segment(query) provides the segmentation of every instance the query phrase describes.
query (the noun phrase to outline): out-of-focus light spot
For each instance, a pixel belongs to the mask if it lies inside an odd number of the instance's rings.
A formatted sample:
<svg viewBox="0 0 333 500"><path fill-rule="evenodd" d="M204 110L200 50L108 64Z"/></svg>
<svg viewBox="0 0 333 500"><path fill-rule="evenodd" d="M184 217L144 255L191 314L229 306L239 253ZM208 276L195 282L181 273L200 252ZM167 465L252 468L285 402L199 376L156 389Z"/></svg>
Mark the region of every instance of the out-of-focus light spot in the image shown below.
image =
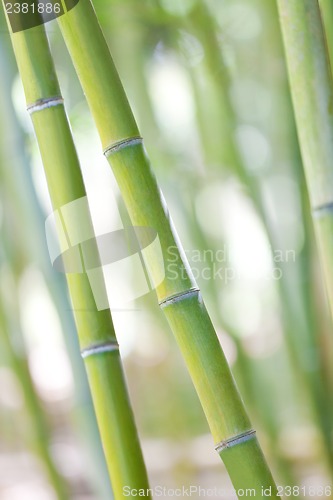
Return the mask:
<svg viewBox="0 0 333 500"><path fill-rule="evenodd" d="M251 204L242 194L234 183L216 184L203 188L196 201L196 212L198 220L204 231L214 238L226 242L225 247L228 258L225 264L234 273L233 282L237 279L249 280L253 282L262 283L271 277L272 264L271 251L263 228Z"/></svg>
<svg viewBox="0 0 333 500"><path fill-rule="evenodd" d="M320 456L321 452L320 437L318 431L314 426L308 425L299 425L296 427L285 427L281 430L279 438L279 448L285 457L292 460L299 461L311 459L314 456Z"/></svg>
<svg viewBox="0 0 333 500"><path fill-rule="evenodd" d="M138 308L137 310L124 310L112 311L113 319L120 347L121 357L125 358L133 353L137 362L145 366L155 366L162 362L169 353L169 343L167 337L157 328L153 328L154 318L149 314L145 313L142 309Z"/></svg>
<svg viewBox="0 0 333 500"><path fill-rule="evenodd" d="M66 477L77 477L81 476L84 472L84 463L82 455L79 449L72 445L71 443L63 441L61 442L60 441L52 443L51 450L57 464L60 472Z"/></svg>
<svg viewBox="0 0 333 500"><path fill-rule="evenodd" d="M201 468L204 467L212 467L219 466L219 462L220 458L216 452L214 454L214 446L211 434L204 434L196 437L189 442L188 446L184 447L188 454L188 458L192 460L194 464Z"/></svg>
<svg viewBox="0 0 333 500"><path fill-rule="evenodd" d="M223 222L221 219L222 203L223 205L222 199L227 188L228 190L228 185L216 182L213 184L209 184L200 191L195 201L196 217L203 231L214 239L223 240L224 232L224 227Z"/></svg>
<svg viewBox="0 0 333 500"><path fill-rule="evenodd" d="M183 446L177 446L177 444L171 441L160 439L156 439L150 440L144 439L142 443L143 452L147 466L152 472L163 472L174 467L181 460L183 453ZM155 458L158 457L158 460Z"/></svg>
<svg viewBox="0 0 333 500"><path fill-rule="evenodd" d="M184 142L187 144L193 140L193 134L195 134L194 111L194 106L191 86L185 71L179 63L170 54L165 54L162 63L160 55L150 67L149 74L149 85L153 103L157 119L161 127L169 139L178 148L184 148Z"/></svg>
<svg viewBox="0 0 333 500"><path fill-rule="evenodd" d="M15 375L9 368L5 367L0 367L0 388L1 386L0 395L0 406L2 406L15 410L22 408L24 400L21 388L19 383Z"/></svg>
<svg viewBox="0 0 333 500"><path fill-rule="evenodd" d="M36 269L31 267L24 272L20 283L19 292L22 315L22 326L29 349L29 363L34 381L46 399L60 399L68 397L72 394L73 382L70 366L63 342L59 318L49 295L41 273Z"/></svg>
<svg viewBox="0 0 333 500"><path fill-rule="evenodd" d="M111 310L112 314L112 318L120 347L121 358L125 358L131 354L134 350L137 342L142 330L144 329L144 322L141 316L143 313L139 310L126 310L125 308L121 310ZM133 305L133 309L135 309L135 302Z"/></svg>
<svg viewBox="0 0 333 500"><path fill-rule="evenodd" d="M238 79L232 83L231 90L231 96L234 107L239 117L244 121L263 120L268 116L272 108L272 102L271 95L268 89L258 83L257 81L249 79Z"/></svg>
<svg viewBox="0 0 333 500"><path fill-rule="evenodd" d="M62 337L60 321L54 306L50 298L45 282L41 273L37 268L31 266L25 270L21 278L19 286L19 296L22 309L22 320L28 343L32 347L43 342L53 343L58 345L62 345Z"/></svg>
<svg viewBox="0 0 333 500"><path fill-rule="evenodd" d="M150 328L146 328L140 332L140 336L137 340L135 347L136 358L135 358L138 364L151 367L155 366L163 362L168 355L169 351L169 345L167 337L164 335L158 335L157 329Z"/></svg>
<svg viewBox="0 0 333 500"><path fill-rule="evenodd" d="M204 56L204 50L201 43L197 38L190 34L181 30L180 45L184 53L186 59L186 63L190 66L195 66L199 64L203 60Z"/></svg>
<svg viewBox="0 0 333 500"><path fill-rule="evenodd" d="M265 136L255 127L248 125L242 125L237 128L236 134L236 138L240 148L245 165L252 172L257 172L268 166L268 162L270 157L270 146Z"/></svg>
<svg viewBox="0 0 333 500"><path fill-rule="evenodd" d="M238 203L239 212L234 204L234 209L228 218L228 210L226 207L225 216L225 224L228 235L228 241L230 241L230 259L236 271L241 278L259 282L268 278L270 274L271 266L271 259L269 246L266 237L260 224L257 218L251 210L249 205L245 199L243 205L240 199Z"/></svg>
<svg viewBox="0 0 333 500"><path fill-rule="evenodd" d="M87 111L85 106L79 104L77 112L79 114L83 111L85 119L83 124L78 119L78 125L74 131L74 138L77 148L79 156L81 168L85 182L88 198L89 200L91 192L93 195L101 189L107 189L112 187L113 175L111 170L104 156L100 154L101 152L100 140L94 123L90 114L87 117ZM88 136L90 140L86 140Z"/></svg>
<svg viewBox="0 0 333 500"><path fill-rule="evenodd" d="M73 392L73 385L72 376L67 356L64 349L55 346L51 347L41 346L33 348L29 356L29 364L32 376L37 387L45 400L60 400L71 397Z"/></svg>
<svg viewBox="0 0 333 500"><path fill-rule="evenodd" d="M223 289L220 295L221 313L226 322L242 335L250 335L258 329L261 317L261 304L257 297L250 292L239 287L235 288L230 286Z"/></svg>
<svg viewBox="0 0 333 500"><path fill-rule="evenodd" d="M304 242L304 228L302 224L302 219L299 189L295 181L285 175L272 175L263 180L263 196L267 212L273 223L276 228L276 233L279 240L280 249L287 250L293 249L296 255L302 249Z"/></svg>
<svg viewBox="0 0 333 500"><path fill-rule="evenodd" d="M121 230L124 226L121 219L116 197L112 189L101 188L103 189L91 190L89 197L89 205L95 231L96 236L109 233L111 231Z"/></svg>
<svg viewBox="0 0 333 500"><path fill-rule="evenodd" d="M264 230L251 204L234 183L228 182L223 185L216 184L208 186L202 190L196 201L196 212L198 220L204 231L215 240L222 240L220 251L224 254L222 265L225 270L225 279L220 288L221 290L220 296L221 312L226 322L242 336L248 336L253 335L262 328L263 319L263 303L267 310L273 310L277 299L274 284L274 273L271 249ZM269 350L275 349L276 343L274 339L274 346L269 348ZM228 282L226 278L228 274Z"/></svg>
<svg viewBox="0 0 333 500"><path fill-rule="evenodd" d="M305 491L312 492L318 492L321 498L330 498L332 489L331 484L332 483L330 475L325 471L323 467L320 467L319 462L317 467L314 467L312 463L300 484L304 487ZM323 494L320 492L323 491Z"/></svg>
<svg viewBox="0 0 333 500"><path fill-rule="evenodd" d="M182 16L188 14L196 2L198 0L161 0L161 4L165 11L173 15Z"/></svg>
<svg viewBox="0 0 333 500"><path fill-rule="evenodd" d="M56 500L55 493L48 483L42 479L43 474L41 461L30 453L20 451L16 448L14 453L8 453L2 448L0 458L0 492L1 500Z"/></svg>
<svg viewBox="0 0 333 500"><path fill-rule="evenodd" d="M256 37L261 33L262 27L262 22L257 9L250 5L244 2L233 2L225 5L225 8L217 9L216 11L217 19L224 33L227 32L228 36L236 40L243 41L247 41Z"/></svg>
<svg viewBox="0 0 333 500"><path fill-rule="evenodd" d="M31 120L29 115L26 109L26 101L23 87L21 79L19 75L17 75L13 82L12 91L12 97L14 108L21 125L26 132L33 134L33 128Z"/></svg>
<svg viewBox="0 0 333 500"><path fill-rule="evenodd" d="M282 332L278 326L269 321L262 321L259 329L251 335L244 337L243 342L242 342L244 350L249 358L256 359L264 359L273 355L281 347L283 340Z"/></svg>
<svg viewBox="0 0 333 500"><path fill-rule="evenodd" d="M2 500L56 500L56 496L48 486L39 484L37 481L27 481L20 484L14 485L6 489L1 492L1 496Z"/></svg>

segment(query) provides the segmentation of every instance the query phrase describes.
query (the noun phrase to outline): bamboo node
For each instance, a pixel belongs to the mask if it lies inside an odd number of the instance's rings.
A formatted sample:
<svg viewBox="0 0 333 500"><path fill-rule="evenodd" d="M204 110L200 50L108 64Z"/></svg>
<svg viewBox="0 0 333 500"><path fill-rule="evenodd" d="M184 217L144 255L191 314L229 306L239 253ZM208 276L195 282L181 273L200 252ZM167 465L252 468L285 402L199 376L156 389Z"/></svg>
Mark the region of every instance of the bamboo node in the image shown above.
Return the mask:
<svg viewBox="0 0 333 500"><path fill-rule="evenodd" d="M124 139L123 139L112 144L105 149L103 153L107 158L112 154L117 152L125 148L134 146L143 143L143 138L139 136L134 136L136 137L132 137Z"/></svg>
<svg viewBox="0 0 333 500"><path fill-rule="evenodd" d="M64 99L60 96L52 96L54 97L43 98L36 100L34 103L27 105L27 111L28 111L30 115L36 112L41 111L48 108L53 107L60 105L63 105L64 101Z"/></svg>
<svg viewBox="0 0 333 500"><path fill-rule="evenodd" d="M194 296L200 293L200 290L197 288L191 288L191 289L172 295L162 300L159 304L160 307L163 308L186 299Z"/></svg>
<svg viewBox="0 0 333 500"><path fill-rule="evenodd" d="M328 202L313 208L312 213L313 217L315 218L319 218L329 214L332 214L333 212L333 202Z"/></svg>
<svg viewBox="0 0 333 500"><path fill-rule="evenodd" d="M230 448L248 441L256 436L256 431L252 429L250 430L222 441L215 446L215 450L219 453L223 452L226 449Z"/></svg>
<svg viewBox="0 0 333 500"><path fill-rule="evenodd" d="M119 349L119 345L117 341L115 340L111 340L113 341L105 342L106 343L92 345L86 348L85 348L81 351L81 355L83 359L93 355L100 354L108 352L118 351Z"/></svg>

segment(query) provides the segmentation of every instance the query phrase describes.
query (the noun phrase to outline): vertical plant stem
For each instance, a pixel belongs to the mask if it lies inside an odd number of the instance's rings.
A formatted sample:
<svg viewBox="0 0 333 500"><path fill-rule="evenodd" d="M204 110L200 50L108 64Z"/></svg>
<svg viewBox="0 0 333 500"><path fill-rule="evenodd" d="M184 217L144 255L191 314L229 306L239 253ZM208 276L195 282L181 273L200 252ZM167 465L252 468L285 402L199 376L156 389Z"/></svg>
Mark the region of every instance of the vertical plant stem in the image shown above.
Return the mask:
<svg viewBox="0 0 333 500"><path fill-rule="evenodd" d="M198 289L190 270L172 223L164 201L144 150L135 121L90 0L81 0L74 9L58 19L61 29L92 112L99 132L104 152L109 161L119 185L133 225L152 228L157 231L163 255L163 264L159 261L158 252L146 253L146 264L158 297L159 302L176 337L200 399L216 444L216 448L225 464L237 492L241 488L254 488L258 498L262 487L272 487L272 498L277 498L275 484L256 438L222 350ZM169 270L170 259L169 250L172 246L173 250L173 274ZM165 269L165 279L160 284L161 266Z"/></svg>
<svg viewBox="0 0 333 500"><path fill-rule="evenodd" d="M15 61L10 40L5 31L6 24L4 19L0 18L0 27L3 31L0 47L0 69L3 75L0 93L0 105L4 118L0 125L0 183L3 189L2 196L5 207L4 219L10 213L10 220L4 222L8 249L7 255L12 257L18 253L22 261L21 267L28 266L32 260L36 259L42 272L49 291L58 312L63 334L70 360L75 384L75 402L74 406L75 424L79 421L78 435L87 442L91 467L90 475L97 491L106 499L112 495L108 473L105 462L85 369L81 358L74 320L67 295L65 277L60 273L54 273L50 264L45 237L45 218L32 182L31 171L31 166L24 147L24 137L12 103L8 98L16 72ZM16 229L12 227L12 217L19 221ZM17 275L22 269L15 269ZM21 182L16 182L19 177ZM0 17L4 13L0 11ZM7 168L10 162L11 168Z"/></svg>
<svg viewBox="0 0 333 500"><path fill-rule="evenodd" d="M319 3L322 14L324 24L328 50L331 66L332 69L333 55L333 3L329 0L320 0Z"/></svg>
<svg viewBox="0 0 333 500"><path fill-rule="evenodd" d="M333 243L332 237L333 221L333 173L332 169L333 147L333 123L332 119L333 107L332 78L320 12L317 0L296 0L292 2L285 0L278 0L279 12L287 60L290 84L302 156L310 199L316 234L321 255L324 277L326 283L331 310L333 312L333 274L332 265ZM328 433L326 437L328 449L332 448ZM332 451L329 456L333 464Z"/></svg>
<svg viewBox="0 0 333 500"><path fill-rule="evenodd" d="M323 442L329 461L332 454L331 447L326 441L326 436L331 426L330 421L330 405L323 388L323 375L320 364L320 347L318 341L319 336L313 322L313 300L310 300L312 292L300 282L300 276L304 281L309 280L311 270L305 258L309 251L309 243L306 239L304 246L297 263L292 267L283 263L279 264L283 277L278 282L279 295L281 303L283 327L291 361L296 376L310 398L309 403L313 408L315 417L323 437ZM200 0L186 19L203 45L206 56L204 60L208 70L220 92L219 107L224 110L224 121L231 124L235 127L237 121L227 92L229 84L226 65L223 60L216 33L216 27L213 19L203 2ZM226 144L233 152L234 161L238 161L239 166L236 172L239 178L248 188L248 192L265 227L268 239L273 249L282 248L284 244L280 234L270 217L262 195L260 186L263 179L249 175L238 152L231 131L222 135L226 140ZM274 58L276 49L276 30L274 19L276 12L276 6L274 2L268 3L265 8L269 17L274 22L267 28L271 34L269 55ZM297 168L298 159L296 153L293 159L298 183L302 185L303 174ZM287 133L293 140L293 120L289 120ZM304 227L306 228L306 219L302 210ZM206 97L203 93L201 101L206 102ZM298 289L295 294L295 285Z"/></svg>
<svg viewBox="0 0 333 500"><path fill-rule="evenodd" d="M126 387L110 310L97 307L86 270L89 257L98 260L96 245L91 250L92 255L80 244L78 250L83 271L67 274L67 278L82 354L84 358L103 446L116 500L123 498L123 487L148 489L148 480ZM12 41L36 135L43 163L53 208L63 224L57 227L68 236L68 245L73 235L93 234L93 230L88 207L85 203L86 193L76 152L66 115L45 32L43 26L12 34ZM78 219L65 220L65 206L80 199L84 200L83 213ZM105 294L103 279L100 275L99 292Z"/></svg>
<svg viewBox="0 0 333 500"><path fill-rule="evenodd" d="M278 0L279 13L287 61L290 85L299 139L317 238L321 254L324 276L326 283L331 309L333 308L333 276L332 265L333 241L331 236L333 224L333 172L332 168L333 148L333 106L332 79L319 7L317 0L295 0L291 3L287 0Z"/></svg>

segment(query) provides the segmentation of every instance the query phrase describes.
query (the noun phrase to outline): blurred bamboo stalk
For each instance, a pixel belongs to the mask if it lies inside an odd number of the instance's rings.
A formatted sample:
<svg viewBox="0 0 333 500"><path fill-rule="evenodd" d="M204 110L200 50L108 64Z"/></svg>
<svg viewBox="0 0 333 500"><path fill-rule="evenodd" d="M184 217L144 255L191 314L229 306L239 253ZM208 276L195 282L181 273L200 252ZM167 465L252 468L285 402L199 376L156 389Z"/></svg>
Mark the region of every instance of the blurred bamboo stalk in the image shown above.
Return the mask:
<svg viewBox="0 0 333 500"><path fill-rule="evenodd" d="M332 78L325 39L318 2L317 0L278 0L278 6L287 62L291 92L302 156L308 187L314 223L322 261L324 278L326 282L331 309L333 308L333 278L332 263L333 241L331 237L332 227L333 172L331 166L333 155L333 131L332 112L333 95ZM329 450L331 450L331 442L326 435ZM333 464L332 452L330 457Z"/></svg>
<svg viewBox="0 0 333 500"><path fill-rule="evenodd" d="M315 321L315 308L313 302L313 294L304 283L309 283L311 279L311 268L308 264L307 258L310 254L310 240L306 238L298 263L293 263L293 273L284 262L279 263L283 277L277 282L282 311L282 319L285 337L296 378L303 387L314 412L314 416L323 436L323 443L326 449L327 455L331 455L330 447L326 442L325 437L331 428L331 405L326 396L323 386L323 370L320 364L320 345L318 341L317 325ZM260 177L248 172L234 138L237 121L233 107L230 101L230 84L227 68L218 42L215 23L203 0L199 0L183 22L198 38L204 48L205 58L203 62L217 91L219 106L223 111L220 119L224 120L230 127L224 125L225 131L223 135L221 155L221 159L226 158L224 151L232 151L231 157L238 167L233 172L228 163L225 164L229 170L236 175L246 188L259 216L263 222L270 245L274 249L281 249L281 237L267 211L262 194L262 181ZM297 167L299 162L297 152L293 156L293 163L295 167L295 175L302 194L303 175ZM302 199L302 221L306 236L309 231L306 211L306 207ZM276 9L275 3L268 3L264 8L269 9L269 13L272 17ZM206 99L205 93L197 96L204 103ZM308 354L312 354L311 367L308 366ZM270 47L278 42L273 40L269 42ZM293 124L291 120L290 131L293 135ZM302 339L296 334L302 331ZM192 71L194 81L197 75ZM295 296L295 286L297 286L298 292ZM197 108L202 110L203 104Z"/></svg>
<svg viewBox="0 0 333 500"><path fill-rule="evenodd" d="M151 55L147 49L147 38L153 27L138 15L135 4L130 0L120 4L117 0L112 2L112 13L117 22L107 34L111 39L110 43L117 53L114 57L120 72L131 86L129 94L135 103L134 110L137 114L138 121L149 141L150 157L156 158L156 163L159 167L158 175L166 175L171 179L180 174L176 166L177 158L172 157L172 152L163 147L162 136L154 117L154 109L148 89L148 79L142 69L149 65ZM277 453L279 436L279 413L275 411L278 404L274 399L275 394L261 373L257 377L253 377L253 362L247 358L238 334L227 325L222 317L218 296L221 289L221 283L213 279L202 283L205 287L203 291L208 301L217 326L230 334L237 346L238 359L233 368L233 372L246 400L246 406L269 438L269 453L278 465L279 478L289 485L296 484L289 462ZM223 121L220 111L221 106L215 106L216 115L212 115L207 102L212 96L208 95L207 88L202 89L198 81L206 76L200 63L194 67L190 66L189 70L194 92L202 144L204 149L208 176L215 173L216 167L223 157L221 149L228 144L228 138L232 132L222 133L221 128L228 127L227 112ZM184 189L182 198L178 194L183 190L181 185L173 192L195 249L202 251L209 248L214 248L214 243L202 230L195 213L195 202L202 185L202 178L193 167L187 171L187 176L183 180ZM182 28L183 19L179 19L175 25L170 18L168 24L167 41L175 43L177 50L179 46L179 36L177 28ZM186 27L192 25L192 16L188 16L184 22ZM206 263L214 274L213 262ZM168 166L166 173L160 166L164 164ZM256 391L263 396L260 400L256 395ZM269 412L269 418L262 418L265 413ZM165 12L160 12L163 20ZM225 243L219 242L221 249ZM221 137L226 138L221 142Z"/></svg>
<svg viewBox="0 0 333 500"><path fill-rule="evenodd" d="M109 309L98 309L88 277L90 259L97 265L99 260L97 247L94 243L89 249L79 244L79 263L83 266L80 273L69 271L67 279L77 327L82 355L85 361L103 446L114 492L115 498L123 498L123 487L148 489L148 481L122 369L117 342ZM93 236L93 232L82 175L67 119L44 28L40 27L11 34L15 53L43 162L53 208L61 221L61 226L57 229L68 235L71 230L78 234L83 234ZM64 226L63 207L77 200L82 201L80 218L67 221L68 227ZM106 296L101 268L97 277L100 295Z"/></svg>
<svg viewBox="0 0 333 500"><path fill-rule="evenodd" d="M112 494L107 470L86 374L79 351L79 347L74 320L66 292L66 281L63 275L53 270L49 258L44 232L45 218L32 181L30 164L24 148L24 136L15 112L12 101L8 99L16 73L15 62L9 37L5 33L1 40L0 51L0 70L3 76L0 89L0 106L7 123L0 122L0 179L2 190L2 200L5 206L4 215L5 230L7 237L8 253L15 262L20 261L19 270L15 268L18 280L23 269L36 259L42 271L47 287L57 309L68 354L70 359L75 385L75 404L74 408L75 426L79 419L79 434L87 443L91 465L90 469L91 481L99 494L104 498L109 498ZM2 11L0 8L0 29L6 26ZM16 182L18 178L22 179L20 183ZM10 213L10 220L5 216ZM7 168L10 161L11 168Z"/></svg>
<svg viewBox="0 0 333 500"><path fill-rule="evenodd" d="M112 167L134 226L143 226L156 230L161 244L166 272L165 279L160 283L161 268L156 253L148 254L146 264L153 283L156 287L159 302L177 339L203 407L216 444L216 448L224 462L236 490L253 487L259 492L262 487L272 487L272 498L277 498L275 485L248 418L213 327L187 263L169 216L167 209L144 151L139 132L101 30L90 1L81 0L75 9L60 17L58 21L95 120L100 136L104 152ZM168 250L172 247L178 249L176 258L177 278L172 280L168 267Z"/></svg>
<svg viewBox="0 0 333 500"><path fill-rule="evenodd" d="M333 5L331 0L319 0L320 7L326 35L327 45L331 66L332 70L333 60Z"/></svg>

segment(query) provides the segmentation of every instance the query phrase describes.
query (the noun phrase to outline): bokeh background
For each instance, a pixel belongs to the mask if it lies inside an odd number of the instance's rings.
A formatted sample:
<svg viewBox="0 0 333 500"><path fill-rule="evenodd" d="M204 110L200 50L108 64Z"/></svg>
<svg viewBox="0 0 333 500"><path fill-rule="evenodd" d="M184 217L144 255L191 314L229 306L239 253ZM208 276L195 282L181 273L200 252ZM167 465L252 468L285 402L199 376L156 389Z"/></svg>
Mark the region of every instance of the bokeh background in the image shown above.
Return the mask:
<svg viewBox="0 0 333 500"><path fill-rule="evenodd" d="M330 495L317 493L330 484L333 466L332 434L333 342L332 329L316 248L293 115L275 0L95 0L94 5L131 103L155 171L222 344L278 484L305 487L303 499ZM4 21L1 11L0 54L0 495L3 500L52 500L56 498L47 474L50 459L65 479L75 500L112 499L63 275L51 267L44 232L45 218L52 212L41 163ZM122 296L112 311L151 484L173 488L192 485L229 490L232 486L216 453L200 404L170 331L156 304L154 292L128 301L136 279L135 270L125 276L122 270L109 286ZM94 125L55 20L46 26L80 159L96 228L112 224L114 198L124 221L128 219L110 168L103 156ZM227 500L237 498L231 493L224 493Z"/></svg>

